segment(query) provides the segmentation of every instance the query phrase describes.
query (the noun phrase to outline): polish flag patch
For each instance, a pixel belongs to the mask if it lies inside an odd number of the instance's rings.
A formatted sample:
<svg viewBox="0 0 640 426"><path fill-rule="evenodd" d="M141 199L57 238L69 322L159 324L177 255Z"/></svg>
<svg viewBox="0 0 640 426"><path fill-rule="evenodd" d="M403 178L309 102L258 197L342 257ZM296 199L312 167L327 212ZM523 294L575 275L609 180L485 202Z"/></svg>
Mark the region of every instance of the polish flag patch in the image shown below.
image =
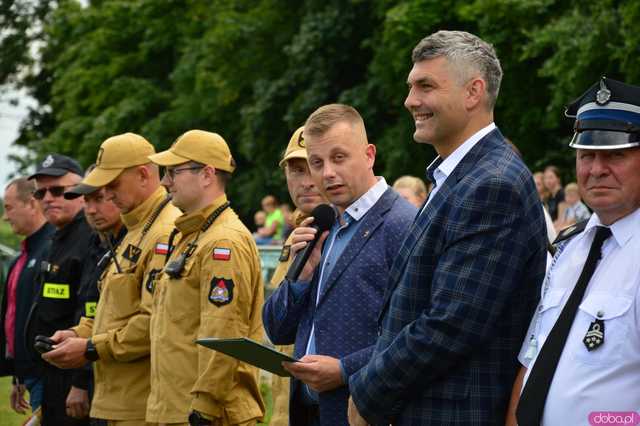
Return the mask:
<svg viewBox="0 0 640 426"><path fill-rule="evenodd" d="M155 254L164 255L168 254L169 248L168 244L158 243L155 247Z"/></svg>
<svg viewBox="0 0 640 426"><path fill-rule="evenodd" d="M213 253L213 259L215 260L219 260L226 261L230 260L231 254L231 250L226 248L214 248Z"/></svg>

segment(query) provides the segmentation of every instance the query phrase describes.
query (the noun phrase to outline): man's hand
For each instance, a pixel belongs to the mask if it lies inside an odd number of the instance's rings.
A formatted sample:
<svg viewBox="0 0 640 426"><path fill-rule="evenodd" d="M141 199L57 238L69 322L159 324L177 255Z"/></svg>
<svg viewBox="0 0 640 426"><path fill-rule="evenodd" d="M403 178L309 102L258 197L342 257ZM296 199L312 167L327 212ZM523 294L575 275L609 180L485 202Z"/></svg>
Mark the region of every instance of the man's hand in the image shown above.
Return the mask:
<svg viewBox="0 0 640 426"><path fill-rule="evenodd" d="M78 419L85 418L89 415L90 401L89 403L88 391L83 389L72 386L67 397L66 402L66 414L71 417Z"/></svg>
<svg viewBox="0 0 640 426"><path fill-rule="evenodd" d="M77 335L74 330L66 329L64 330L59 330L54 333L50 338L57 344L61 343L69 338L77 337Z"/></svg>
<svg viewBox="0 0 640 426"><path fill-rule="evenodd" d="M350 426L368 426L368 423L361 417L357 408L351 397L350 396L348 403L348 420Z"/></svg>
<svg viewBox="0 0 640 426"><path fill-rule="evenodd" d="M309 241L313 240L318 231L310 226L315 218L309 217L301 222L300 226L293 230L291 253L293 256L306 247ZM320 237L305 265L299 277L299 280L304 281L310 281L316 268L320 262L322 246L330 231L325 231Z"/></svg>
<svg viewBox="0 0 640 426"><path fill-rule="evenodd" d="M283 367L295 377L305 383L313 390L317 392L322 392L334 389L344 384L341 371L339 359L322 355L306 355L297 362L283 362Z"/></svg>
<svg viewBox="0 0 640 426"><path fill-rule="evenodd" d="M14 384L11 391L10 396L10 404L12 409L16 412L20 414L25 414L26 410L30 409L30 404L25 400L24 396L26 389L24 385L20 384L18 385Z"/></svg>
<svg viewBox="0 0 640 426"><path fill-rule="evenodd" d="M42 358L46 361L59 368L64 369L79 368L85 365L88 361L84 356L87 346L87 338L71 337L58 344L55 349L49 352L42 354Z"/></svg>

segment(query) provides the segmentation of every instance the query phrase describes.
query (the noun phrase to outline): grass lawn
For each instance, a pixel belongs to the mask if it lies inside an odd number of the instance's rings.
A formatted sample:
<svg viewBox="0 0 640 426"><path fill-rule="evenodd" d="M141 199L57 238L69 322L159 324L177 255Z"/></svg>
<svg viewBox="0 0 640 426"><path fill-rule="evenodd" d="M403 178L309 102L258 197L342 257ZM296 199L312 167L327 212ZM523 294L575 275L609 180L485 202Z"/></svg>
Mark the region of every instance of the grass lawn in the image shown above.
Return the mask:
<svg viewBox="0 0 640 426"><path fill-rule="evenodd" d="M11 377L2 377L0 380L0 426L20 426L28 417L17 414L10 408L9 401L11 386ZM272 408L270 387L265 383L261 384L261 389L267 408L267 412L265 416L266 423L267 425L271 416Z"/></svg>
<svg viewBox="0 0 640 426"><path fill-rule="evenodd" d="M15 413L10 407L9 399L11 388L11 377L0 377L0 426L20 426L28 417Z"/></svg>

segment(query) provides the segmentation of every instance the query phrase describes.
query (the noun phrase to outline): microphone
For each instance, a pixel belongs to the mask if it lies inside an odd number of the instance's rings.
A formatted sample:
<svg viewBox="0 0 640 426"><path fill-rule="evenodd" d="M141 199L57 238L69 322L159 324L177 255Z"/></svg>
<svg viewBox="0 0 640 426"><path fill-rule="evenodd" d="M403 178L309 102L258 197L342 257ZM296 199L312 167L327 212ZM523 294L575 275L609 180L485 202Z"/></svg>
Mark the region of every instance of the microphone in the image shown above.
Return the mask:
<svg viewBox="0 0 640 426"><path fill-rule="evenodd" d="M315 219L310 226L316 229L317 231L313 240L307 242L307 246L302 251L297 254L290 267L285 277L288 281L296 281L321 235L325 231L330 229L333 225L336 219L336 213L334 209L327 204L320 204L314 208L310 215Z"/></svg>

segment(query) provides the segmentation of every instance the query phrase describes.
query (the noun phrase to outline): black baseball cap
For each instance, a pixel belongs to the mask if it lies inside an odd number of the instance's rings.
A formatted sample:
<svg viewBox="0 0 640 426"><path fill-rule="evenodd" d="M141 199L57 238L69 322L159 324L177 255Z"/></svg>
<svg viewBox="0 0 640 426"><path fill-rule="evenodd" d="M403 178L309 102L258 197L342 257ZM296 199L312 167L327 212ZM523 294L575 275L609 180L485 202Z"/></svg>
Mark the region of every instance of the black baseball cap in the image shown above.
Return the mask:
<svg viewBox="0 0 640 426"><path fill-rule="evenodd" d="M33 179L39 176L45 176L60 177L70 172L82 176L83 174L83 169L77 161L64 155L52 153L46 156L43 161L39 162L36 168L36 172L27 179Z"/></svg>

